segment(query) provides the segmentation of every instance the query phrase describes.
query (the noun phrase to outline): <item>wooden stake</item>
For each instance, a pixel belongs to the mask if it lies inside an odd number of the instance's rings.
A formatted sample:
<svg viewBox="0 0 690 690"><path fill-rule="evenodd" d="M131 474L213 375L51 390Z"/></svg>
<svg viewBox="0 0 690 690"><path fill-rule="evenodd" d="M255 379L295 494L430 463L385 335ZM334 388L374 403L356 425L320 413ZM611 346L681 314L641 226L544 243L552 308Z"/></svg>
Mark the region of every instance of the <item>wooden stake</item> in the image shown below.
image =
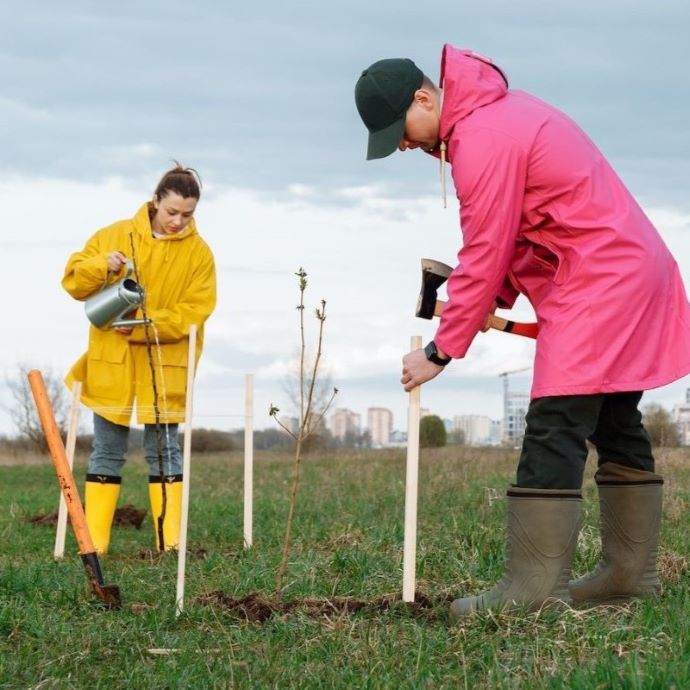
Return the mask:
<svg viewBox="0 0 690 690"><path fill-rule="evenodd" d="M178 565L176 599L176 617L182 613L184 606L184 596L187 538L191 464L191 448L192 426L193 394L197 329L195 325L191 325L189 334L188 365L185 411L185 425L183 449L183 478L180 535L178 550Z"/></svg>
<svg viewBox="0 0 690 690"><path fill-rule="evenodd" d="M244 545L246 549L251 548L253 541L253 399L254 395L252 374L246 374L245 379L245 423L244 446Z"/></svg>
<svg viewBox="0 0 690 690"><path fill-rule="evenodd" d="M71 472L73 466L78 424L81 389L81 382L75 380L72 391L72 399L70 411L68 431L66 441L66 452L68 465ZM54 558L64 558L64 552L67 522L67 505L61 491L60 493L54 553Z"/></svg>
<svg viewBox="0 0 690 690"><path fill-rule="evenodd" d="M415 597L416 542L419 448L419 436L421 397L421 387L418 386L409 392L406 475L405 492L404 541L403 564L403 589L402 598L404 602L413 602ZM411 351L422 347L422 336L412 336L411 341Z"/></svg>

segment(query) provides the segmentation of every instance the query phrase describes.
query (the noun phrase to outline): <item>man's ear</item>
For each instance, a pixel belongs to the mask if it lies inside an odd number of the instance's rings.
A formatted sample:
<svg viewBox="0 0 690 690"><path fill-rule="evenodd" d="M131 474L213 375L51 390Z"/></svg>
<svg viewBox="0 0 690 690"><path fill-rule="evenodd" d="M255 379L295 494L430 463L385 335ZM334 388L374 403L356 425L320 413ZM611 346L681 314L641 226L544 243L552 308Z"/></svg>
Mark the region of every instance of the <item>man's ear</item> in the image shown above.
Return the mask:
<svg viewBox="0 0 690 690"><path fill-rule="evenodd" d="M427 110L432 110L434 107L434 100L432 96L431 92L424 88L420 88L415 92L414 97L414 102L423 108Z"/></svg>

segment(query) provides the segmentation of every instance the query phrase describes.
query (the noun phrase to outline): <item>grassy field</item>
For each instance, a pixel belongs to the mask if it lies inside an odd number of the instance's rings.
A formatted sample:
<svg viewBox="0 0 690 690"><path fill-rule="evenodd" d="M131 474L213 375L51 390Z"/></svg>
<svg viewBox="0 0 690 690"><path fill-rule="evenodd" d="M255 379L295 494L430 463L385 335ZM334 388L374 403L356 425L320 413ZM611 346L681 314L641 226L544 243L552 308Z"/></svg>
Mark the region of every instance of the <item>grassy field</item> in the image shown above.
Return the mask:
<svg viewBox="0 0 690 690"><path fill-rule="evenodd" d="M690 518L690 451L658 454L658 469L666 478L660 566L665 591L661 600L587 610L477 616L452 629L445 620L449 597L478 592L501 575L506 484L513 478L515 451L451 449L423 451L420 475L417 578L426 605L412 608L398 601L387 607L375 606L384 595L399 594L401 587L405 451L306 457L295 529L295 541L283 599L288 602L350 596L372 602L357 612L312 610L300 606L257 623L229 614L216 592L234 598L252 593L272 595L284 530L290 471L290 457L258 453L255 460L255 544L248 552L242 548L242 470L240 454L193 458L185 613L175 618L176 556L147 557L153 537L148 516L143 529L115 528L110 555L102 560L106 583L120 585L125 603L121 611L97 610L72 538L69 534L66 559L53 561L54 528L32 524L30 517L57 509L57 483L49 462L0 466L0 688L17 688L559 688L690 688ZM578 575L596 563L598 543L591 457L586 482L586 525L581 535L575 570ZM121 502L147 508L145 464L136 457L126 467ZM83 457L75 472L81 486ZM164 656L151 653L152 649L170 649Z"/></svg>

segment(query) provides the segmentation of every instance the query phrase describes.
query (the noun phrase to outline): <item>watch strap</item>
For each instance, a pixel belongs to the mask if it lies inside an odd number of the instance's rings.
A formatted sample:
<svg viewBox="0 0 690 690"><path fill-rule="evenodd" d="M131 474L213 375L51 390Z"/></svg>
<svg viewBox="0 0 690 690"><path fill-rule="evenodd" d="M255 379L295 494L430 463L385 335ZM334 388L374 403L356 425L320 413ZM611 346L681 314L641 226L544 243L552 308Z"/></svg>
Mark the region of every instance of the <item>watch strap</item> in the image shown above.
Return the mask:
<svg viewBox="0 0 690 690"><path fill-rule="evenodd" d="M424 351L426 356L429 361L437 365L445 367L453 358L441 358L438 354L438 349L433 339L425 346Z"/></svg>

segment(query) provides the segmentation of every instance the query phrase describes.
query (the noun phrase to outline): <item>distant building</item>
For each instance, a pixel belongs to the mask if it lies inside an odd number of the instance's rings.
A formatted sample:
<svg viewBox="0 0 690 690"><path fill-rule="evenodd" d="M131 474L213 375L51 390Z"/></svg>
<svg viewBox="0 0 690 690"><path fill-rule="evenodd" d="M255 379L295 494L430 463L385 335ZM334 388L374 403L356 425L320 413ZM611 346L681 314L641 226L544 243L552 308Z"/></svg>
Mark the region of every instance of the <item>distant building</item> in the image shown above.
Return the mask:
<svg viewBox="0 0 690 690"><path fill-rule="evenodd" d="M491 420L490 439L490 445L500 445L502 438L502 420Z"/></svg>
<svg viewBox="0 0 690 690"><path fill-rule="evenodd" d="M463 432L464 440L464 444L472 446L489 445L496 442L495 437L492 432L495 432L495 422L487 416L479 415L461 415L454 417L453 424L453 430Z"/></svg>
<svg viewBox="0 0 690 690"><path fill-rule="evenodd" d="M676 404L673 409L672 416L673 420L677 427L679 434L681 445L685 446L690 445L690 388L686 390L686 398L684 403Z"/></svg>
<svg viewBox="0 0 690 690"><path fill-rule="evenodd" d="M374 447L380 447L389 445L390 441L391 433L393 429L393 412L387 408L371 407L367 409L367 419L371 445Z"/></svg>
<svg viewBox="0 0 690 690"><path fill-rule="evenodd" d="M525 419L530 399L529 393L525 392L520 392L506 391L504 398L503 443L510 446L516 446L522 443L526 425Z"/></svg>
<svg viewBox="0 0 690 690"><path fill-rule="evenodd" d="M361 415L345 408L337 408L330 417L329 426L331 432L336 439L344 440L348 436L359 435L361 427Z"/></svg>
<svg viewBox="0 0 690 690"><path fill-rule="evenodd" d="M298 417L290 416L281 418L280 420L287 429L294 434L297 434L299 431L299 421Z"/></svg>

